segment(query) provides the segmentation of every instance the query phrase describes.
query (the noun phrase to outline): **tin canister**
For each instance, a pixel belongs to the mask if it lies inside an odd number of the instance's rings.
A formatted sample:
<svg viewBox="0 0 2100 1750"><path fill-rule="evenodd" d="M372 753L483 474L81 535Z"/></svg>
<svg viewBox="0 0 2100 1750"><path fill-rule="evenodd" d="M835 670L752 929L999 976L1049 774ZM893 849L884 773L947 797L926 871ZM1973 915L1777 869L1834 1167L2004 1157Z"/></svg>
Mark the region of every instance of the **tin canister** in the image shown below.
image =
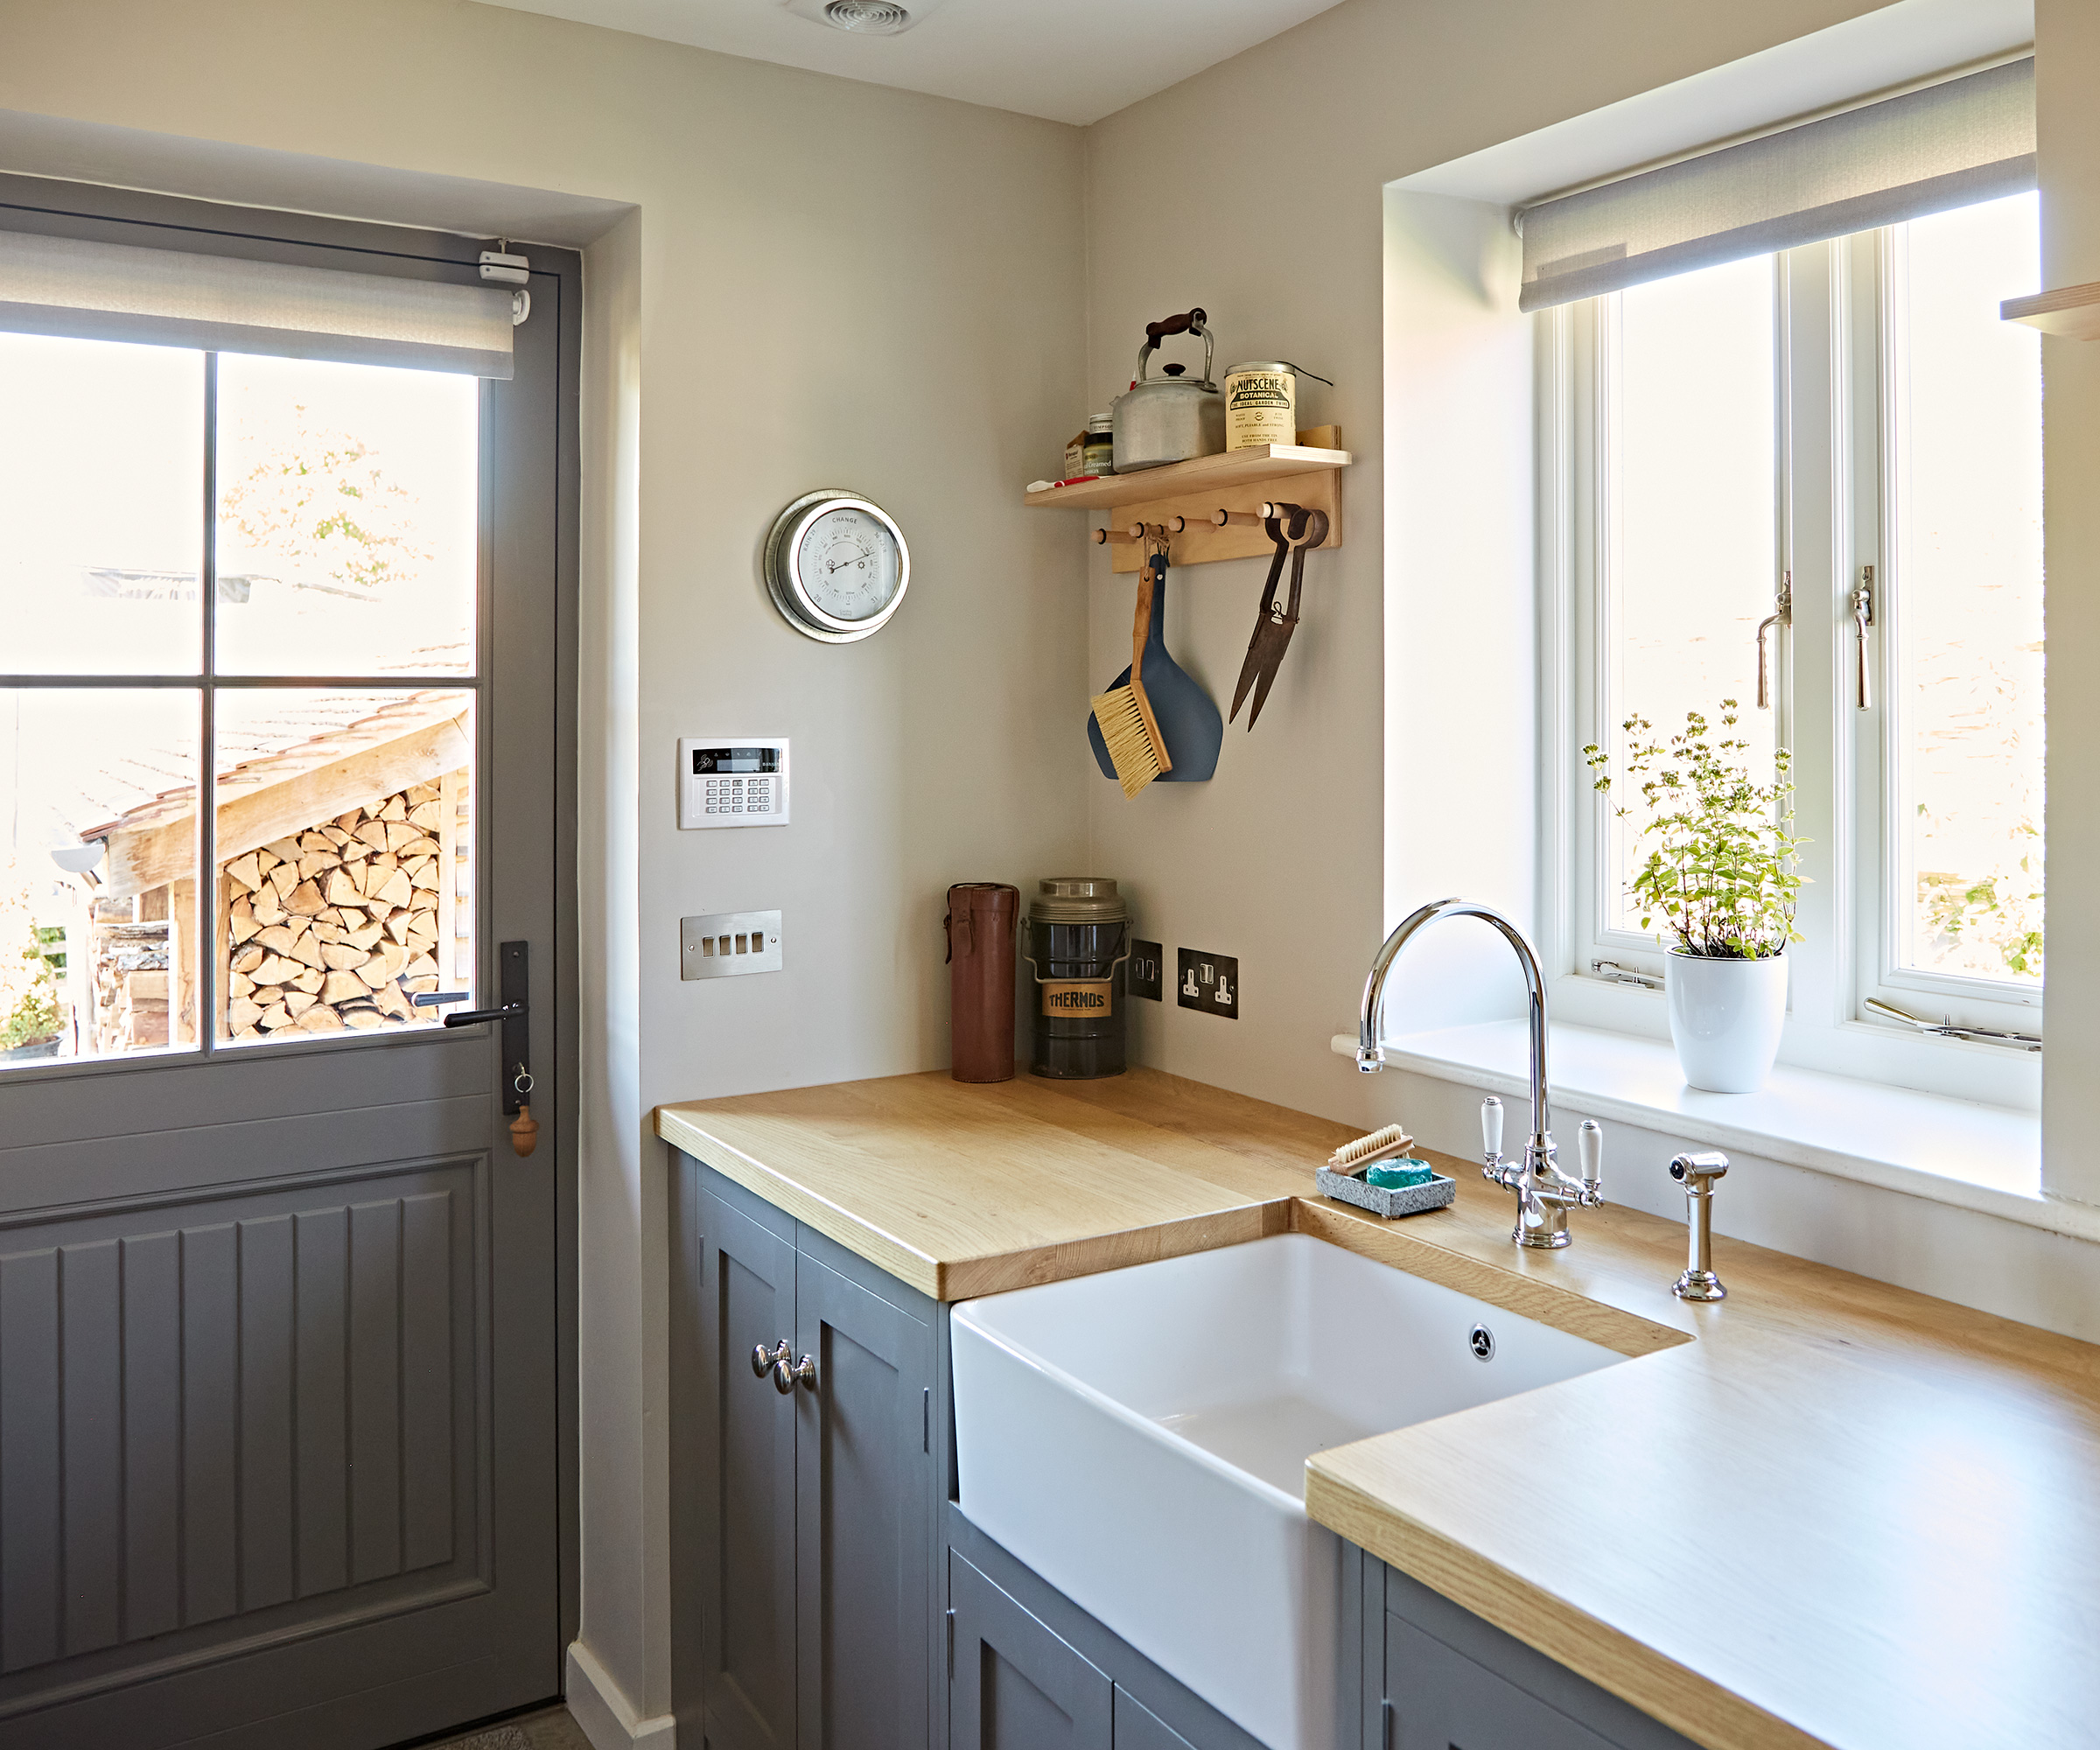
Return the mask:
<svg viewBox="0 0 2100 1750"><path fill-rule="evenodd" d="M1034 975L1032 1074L1055 1079L1091 1079L1123 1074L1126 1068L1126 963L1130 951L1130 927L1127 907L1114 879L1095 876L1043 878L1030 906L1023 950Z"/></svg>
<svg viewBox="0 0 2100 1750"><path fill-rule="evenodd" d="M1226 413L1226 449L1229 452L1270 444L1294 444L1297 440L1297 372L1286 361L1254 361L1232 368L1222 379Z"/></svg>

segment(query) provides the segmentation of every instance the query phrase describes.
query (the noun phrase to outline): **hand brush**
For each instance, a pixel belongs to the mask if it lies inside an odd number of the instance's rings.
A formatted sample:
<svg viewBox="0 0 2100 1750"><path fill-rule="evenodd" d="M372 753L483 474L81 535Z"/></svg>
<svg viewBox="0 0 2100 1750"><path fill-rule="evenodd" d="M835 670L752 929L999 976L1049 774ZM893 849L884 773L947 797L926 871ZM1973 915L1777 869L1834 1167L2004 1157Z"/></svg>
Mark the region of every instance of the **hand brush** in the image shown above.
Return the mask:
<svg viewBox="0 0 2100 1750"><path fill-rule="evenodd" d="M1127 685L1092 697L1093 713L1115 772L1125 796L1134 798L1150 782L1172 768L1172 763L1144 690L1141 669L1153 610L1155 574L1149 560L1138 584L1133 635L1133 660Z"/></svg>
<svg viewBox="0 0 2100 1750"><path fill-rule="evenodd" d="M1411 1144L1413 1138L1398 1124L1390 1124L1336 1149L1326 1163L1329 1170L1355 1177L1373 1163L1401 1152Z"/></svg>

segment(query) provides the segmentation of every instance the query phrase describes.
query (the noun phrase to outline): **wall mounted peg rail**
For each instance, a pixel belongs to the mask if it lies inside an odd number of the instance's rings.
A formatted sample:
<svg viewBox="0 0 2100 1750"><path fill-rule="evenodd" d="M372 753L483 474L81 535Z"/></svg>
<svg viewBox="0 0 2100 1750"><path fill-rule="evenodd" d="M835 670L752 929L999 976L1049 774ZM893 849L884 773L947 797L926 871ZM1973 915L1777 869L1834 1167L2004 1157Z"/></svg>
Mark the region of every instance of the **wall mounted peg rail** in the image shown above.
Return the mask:
<svg viewBox="0 0 2100 1750"><path fill-rule="evenodd" d="M1107 529L1094 532L1095 542L1109 549L1112 571L1133 574L1143 566L1145 542L1172 539L1176 566L1227 559L1269 556L1271 548L1262 522L1279 501L1325 511L1329 523L1324 548L1342 544L1340 474L1354 458L1340 447L1340 428L1328 425L1298 431L1299 444L1222 452L1122 476L1112 475L1030 493L1024 499L1028 507L1107 510Z"/></svg>

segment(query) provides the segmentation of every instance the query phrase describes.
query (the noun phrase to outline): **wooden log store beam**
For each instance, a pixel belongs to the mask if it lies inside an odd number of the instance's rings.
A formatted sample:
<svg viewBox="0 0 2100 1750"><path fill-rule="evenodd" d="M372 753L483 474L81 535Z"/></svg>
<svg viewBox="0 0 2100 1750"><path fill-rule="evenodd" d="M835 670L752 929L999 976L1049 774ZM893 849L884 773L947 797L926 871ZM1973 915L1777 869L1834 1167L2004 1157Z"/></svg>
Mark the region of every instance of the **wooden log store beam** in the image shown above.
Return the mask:
<svg viewBox="0 0 2100 1750"><path fill-rule="evenodd" d="M224 803L219 810L217 854L220 863L410 785L434 781L444 774L471 764L472 749L460 718L443 722ZM193 814L135 831L110 834L102 895L115 899L130 896L194 874L195 832Z"/></svg>

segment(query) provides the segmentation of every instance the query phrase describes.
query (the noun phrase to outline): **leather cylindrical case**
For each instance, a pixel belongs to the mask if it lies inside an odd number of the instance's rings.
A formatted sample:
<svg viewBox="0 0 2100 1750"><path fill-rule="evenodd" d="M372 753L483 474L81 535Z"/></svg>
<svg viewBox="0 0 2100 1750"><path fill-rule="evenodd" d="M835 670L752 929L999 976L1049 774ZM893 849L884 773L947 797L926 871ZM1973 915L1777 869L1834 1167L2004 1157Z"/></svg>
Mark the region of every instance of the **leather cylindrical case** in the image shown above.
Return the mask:
<svg viewBox="0 0 2100 1750"><path fill-rule="evenodd" d="M1017 928L1019 910L1018 889L1001 883L963 883L948 890L948 912L944 920L951 969L952 1079L965 1082L995 1082L1014 1078L1014 1033Z"/></svg>

